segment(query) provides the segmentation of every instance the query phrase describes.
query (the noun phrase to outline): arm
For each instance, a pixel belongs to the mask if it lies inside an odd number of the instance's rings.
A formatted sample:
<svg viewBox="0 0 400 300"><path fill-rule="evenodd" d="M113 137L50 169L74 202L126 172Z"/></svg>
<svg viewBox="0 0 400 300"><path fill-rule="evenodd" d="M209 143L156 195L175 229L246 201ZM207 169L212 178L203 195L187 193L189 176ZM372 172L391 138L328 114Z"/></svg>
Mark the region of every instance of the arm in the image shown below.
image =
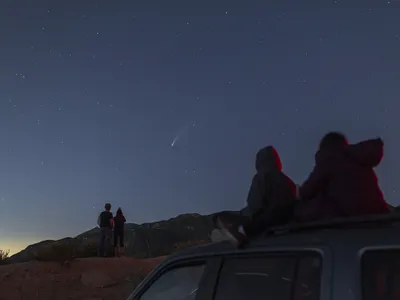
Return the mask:
<svg viewBox="0 0 400 300"><path fill-rule="evenodd" d="M114 225L114 219L111 213L111 217L109 221L110 221L110 225L112 229Z"/></svg>
<svg viewBox="0 0 400 300"><path fill-rule="evenodd" d="M126 219L123 215L123 223L127 222L126 221Z"/></svg>
<svg viewBox="0 0 400 300"><path fill-rule="evenodd" d="M296 196L303 200L309 200L315 198L319 194L326 184L328 179L328 175L327 166L322 165L317 163L316 164L313 170L310 174L306 181L300 186L298 192L300 193Z"/></svg>
<svg viewBox="0 0 400 300"><path fill-rule="evenodd" d="M259 212L263 208L263 204L266 188L265 184L262 181L262 176L259 175L261 174L256 174L253 178L249 191L247 199L247 211L250 217L252 217Z"/></svg>

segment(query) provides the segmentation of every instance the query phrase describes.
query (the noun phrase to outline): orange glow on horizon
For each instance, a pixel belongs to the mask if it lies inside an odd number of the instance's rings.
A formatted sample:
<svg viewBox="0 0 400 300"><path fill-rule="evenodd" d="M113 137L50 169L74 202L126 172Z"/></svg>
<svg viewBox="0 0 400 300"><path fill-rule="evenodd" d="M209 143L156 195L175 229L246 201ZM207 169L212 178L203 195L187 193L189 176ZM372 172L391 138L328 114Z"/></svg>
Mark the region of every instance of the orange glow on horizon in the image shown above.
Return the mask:
<svg viewBox="0 0 400 300"><path fill-rule="evenodd" d="M13 238L9 239L2 237L1 240L0 249L5 251L9 251L10 256L15 254L23 250L28 246L35 243L39 242L44 239L36 238L23 238L17 239Z"/></svg>

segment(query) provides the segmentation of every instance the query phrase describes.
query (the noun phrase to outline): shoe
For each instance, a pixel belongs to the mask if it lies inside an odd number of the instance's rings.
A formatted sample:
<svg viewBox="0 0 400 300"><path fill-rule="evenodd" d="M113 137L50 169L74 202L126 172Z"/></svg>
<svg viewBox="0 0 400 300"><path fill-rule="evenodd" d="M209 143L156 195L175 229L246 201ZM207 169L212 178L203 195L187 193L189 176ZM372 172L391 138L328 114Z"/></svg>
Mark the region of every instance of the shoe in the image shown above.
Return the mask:
<svg viewBox="0 0 400 300"><path fill-rule="evenodd" d="M217 217L216 222L217 225L228 240L237 248L239 248L243 246L247 240L247 236L243 233L239 231L239 227L235 224L231 222L226 218L221 217Z"/></svg>

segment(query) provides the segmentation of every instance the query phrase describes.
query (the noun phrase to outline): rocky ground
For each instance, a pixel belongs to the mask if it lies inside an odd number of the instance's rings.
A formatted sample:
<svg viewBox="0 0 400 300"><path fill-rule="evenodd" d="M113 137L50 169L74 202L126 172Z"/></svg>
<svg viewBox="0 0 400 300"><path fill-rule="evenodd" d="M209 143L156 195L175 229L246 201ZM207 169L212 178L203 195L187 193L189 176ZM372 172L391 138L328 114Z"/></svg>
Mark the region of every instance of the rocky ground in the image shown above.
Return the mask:
<svg viewBox="0 0 400 300"><path fill-rule="evenodd" d="M44 300L78 300L124 300L133 290L136 285L159 263L165 258L162 257L145 259L123 258L91 258L79 259L64 263L54 262L40 262L36 261L0 266L0 300L31 300L35 299Z"/></svg>

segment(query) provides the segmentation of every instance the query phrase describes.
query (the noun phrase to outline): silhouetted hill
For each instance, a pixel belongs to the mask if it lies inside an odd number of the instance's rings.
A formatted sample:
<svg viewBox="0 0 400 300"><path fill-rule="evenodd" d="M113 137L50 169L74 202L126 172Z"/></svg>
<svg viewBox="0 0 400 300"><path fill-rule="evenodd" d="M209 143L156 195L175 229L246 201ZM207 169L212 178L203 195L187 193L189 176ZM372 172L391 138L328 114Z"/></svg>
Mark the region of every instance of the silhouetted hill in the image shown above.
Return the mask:
<svg viewBox="0 0 400 300"><path fill-rule="evenodd" d="M174 252L194 245L207 243L211 242L211 231L213 230L212 215L188 214L183 214L174 218L157 222L139 224L129 223L125 225L125 252L126 256L137 258L148 258L168 255ZM72 259L97 256L97 251L99 228L94 228L73 238L66 238L55 241L51 240L46 240L29 246L24 250L10 257L4 263L10 263L25 262L33 260L46 261L63 261ZM400 212L400 207L395 207L390 205L391 210ZM112 249L110 249L110 255L112 255Z"/></svg>
<svg viewBox="0 0 400 300"><path fill-rule="evenodd" d="M126 256L141 258L147 258L167 255L173 252L193 245L206 243L210 242L210 234L213 228L212 219L212 215L188 214L183 214L174 218L157 222L140 224L129 223L125 225L125 252ZM57 241L51 240L43 241L29 246L24 250L10 257L6 262L9 263L26 262L31 260L48 261L63 261L75 258L90 257L97 255L97 251L99 228L94 228L73 238L65 238Z"/></svg>

